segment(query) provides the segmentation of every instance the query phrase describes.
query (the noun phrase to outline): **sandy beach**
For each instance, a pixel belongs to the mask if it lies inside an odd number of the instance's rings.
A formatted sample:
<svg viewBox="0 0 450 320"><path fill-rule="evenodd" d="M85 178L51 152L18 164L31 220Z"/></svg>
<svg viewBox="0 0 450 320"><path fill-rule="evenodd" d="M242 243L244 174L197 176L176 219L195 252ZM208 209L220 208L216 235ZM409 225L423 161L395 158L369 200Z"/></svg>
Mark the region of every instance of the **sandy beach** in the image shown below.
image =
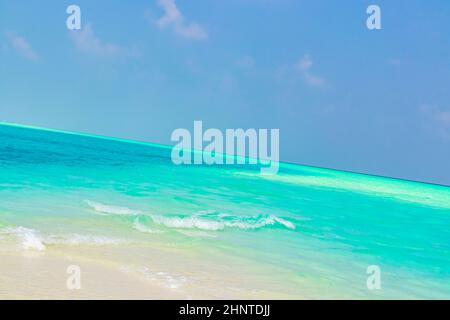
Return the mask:
<svg viewBox="0 0 450 320"><path fill-rule="evenodd" d="M55 250L49 250L45 252L28 251L24 252L14 252L0 247L0 299L182 299L187 298L185 294L164 287L131 273L124 272L119 266L92 258L83 257L75 252L62 253ZM67 268L73 264L81 267L81 288L77 290L68 290L67 281L70 276L67 272Z"/></svg>
<svg viewBox="0 0 450 320"><path fill-rule="evenodd" d="M209 299L249 299L300 298L299 296L283 294L280 287L278 293L270 290L266 283L257 281L258 273L251 275L252 271L236 262L225 265L211 265L202 269L195 263L183 263L181 254L179 258L170 253L166 253L156 250L150 254L154 255L159 252L159 259L152 259L153 263L137 263L140 259L132 259L130 255L136 255L140 251L144 261L149 251L138 246L133 248L91 247L87 248L66 246L48 247L43 251L35 250L25 250L12 245L6 247L3 243L0 247L0 299ZM76 266L80 268L81 289L68 289L67 282L72 274L67 272L70 266Z"/></svg>

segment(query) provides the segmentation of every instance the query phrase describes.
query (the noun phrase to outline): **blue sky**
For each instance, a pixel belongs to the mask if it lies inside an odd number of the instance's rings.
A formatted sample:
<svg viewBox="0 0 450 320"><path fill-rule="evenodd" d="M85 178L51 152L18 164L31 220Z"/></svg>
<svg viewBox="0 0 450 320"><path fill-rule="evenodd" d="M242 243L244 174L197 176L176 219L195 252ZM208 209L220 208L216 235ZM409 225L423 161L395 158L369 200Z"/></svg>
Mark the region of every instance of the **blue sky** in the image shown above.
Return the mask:
<svg viewBox="0 0 450 320"><path fill-rule="evenodd" d="M4 121L169 144L172 131L177 128L192 128L193 120L201 120L207 128L280 128L280 157L285 161L450 185L450 3L444 0L348 1L255 0L161 1L122 1L0 0L0 121ZM371 31L366 28L366 7L371 4L380 5L382 12L382 30ZM81 7L83 29L73 32L66 28L67 8L72 3Z"/></svg>

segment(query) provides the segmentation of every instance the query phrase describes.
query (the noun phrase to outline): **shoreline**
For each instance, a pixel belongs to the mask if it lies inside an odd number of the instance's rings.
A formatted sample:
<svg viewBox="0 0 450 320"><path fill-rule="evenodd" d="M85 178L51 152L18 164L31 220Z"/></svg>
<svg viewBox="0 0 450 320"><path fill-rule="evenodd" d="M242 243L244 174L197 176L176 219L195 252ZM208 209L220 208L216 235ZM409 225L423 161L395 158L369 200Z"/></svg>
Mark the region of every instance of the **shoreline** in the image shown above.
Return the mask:
<svg viewBox="0 0 450 320"><path fill-rule="evenodd" d="M5 251L0 246L0 258L2 262L0 266L0 299L12 299L41 300L54 299L58 300L89 299L123 299L128 300L135 299L139 300L146 299L186 299L185 295L138 278L132 274L121 271L114 263L106 261L102 262L72 253L62 253L57 250L49 249L44 252L36 251L25 251L21 252ZM69 290L66 283L71 274L67 273L68 267L73 265L80 266L81 272L81 288L77 290Z"/></svg>
<svg viewBox="0 0 450 320"><path fill-rule="evenodd" d="M262 299L303 299L303 297L263 289L262 284L253 283L255 289L251 290L253 279L248 279L238 274L234 275L228 274L220 276L224 271L213 264L195 274L192 267L199 265L198 261L186 261L186 271L183 275L175 271L163 271L162 265L166 263L168 269L172 259L167 257L175 253L160 254L154 261L160 260L165 263L155 263L150 267L127 262L127 257L121 254L128 248L122 248L103 246L99 247L67 246L54 246L48 247L43 251L20 249L5 243L0 244L0 299L25 299L29 300L54 299L58 300L87 299L117 299L158 300L175 299L186 300L209 299L219 300L228 299L243 299L247 300ZM67 285L68 279L71 275L67 271L70 266L79 266L81 271L81 290L68 290ZM180 256L176 261L172 261L178 265L177 270L182 265ZM239 287L239 283L245 283L247 288ZM121 262L113 257L117 255L121 256ZM132 249L133 254L140 250ZM202 280L197 276L202 274Z"/></svg>

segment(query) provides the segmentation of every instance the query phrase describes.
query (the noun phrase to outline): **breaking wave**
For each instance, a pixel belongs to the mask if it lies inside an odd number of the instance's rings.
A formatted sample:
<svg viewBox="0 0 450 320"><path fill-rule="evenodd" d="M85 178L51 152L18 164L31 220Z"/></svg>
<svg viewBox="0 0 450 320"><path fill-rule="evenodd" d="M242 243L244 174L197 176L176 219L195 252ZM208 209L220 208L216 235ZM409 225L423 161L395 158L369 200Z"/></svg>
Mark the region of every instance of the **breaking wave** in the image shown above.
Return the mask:
<svg viewBox="0 0 450 320"><path fill-rule="evenodd" d="M260 229L269 226L277 226L293 230L296 228L292 222L273 215L240 216L221 213L219 214L213 211L205 211L197 212L189 216L161 215L151 214L147 214L140 211L130 209L126 207L122 207L107 205L91 201L85 201L88 205L96 211L102 214L117 215L130 215L135 216L133 223L133 228L144 233L155 233L159 232L148 225L150 224L161 226L168 228L181 229L196 229L212 231L216 231L235 228L233 229L249 230Z"/></svg>
<svg viewBox="0 0 450 320"><path fill-rule="evenodd" d="M140 222L139 217L140 216L136 217L133 223L133 228L138 231L144 233L160 233L160 231L158 230L156 230Z"/></svg>
<svg viewBox="0 0 450 320"><path fill-rule="evenodd" d="M87 200L84 202L95 211L101 214L122 215L135 215L142 214L142 212L130 209L126 207L113 206Z"/></svg>
<svg viewBox="0 0 450 320"><path fill-rule="evenodd" d="M21 242L22 246L25 250L31 250L44 251L46 247L43 242L42 238L36 230L31 229L23 227L10 227L12 228L7 228L1 231L3 234L16 236Z"/></svg>
<svg viewBox="0 0 450 320"><path fill-rule="evenodd" d="M225 220L221 217L217 217L216 219L204 218L200 216L180 217L172 217L151 215L151 217L154 223L165 226L166 227L178 229L197 229L213 231L222 230L228 228L234 228L246 230L251 229L259 229L266 226L277 225L277 224L285 227L289 229L295 229L295 225L288 221L277 217L273 215L268 216L250 217L234 217L230 220Z"/></svg>

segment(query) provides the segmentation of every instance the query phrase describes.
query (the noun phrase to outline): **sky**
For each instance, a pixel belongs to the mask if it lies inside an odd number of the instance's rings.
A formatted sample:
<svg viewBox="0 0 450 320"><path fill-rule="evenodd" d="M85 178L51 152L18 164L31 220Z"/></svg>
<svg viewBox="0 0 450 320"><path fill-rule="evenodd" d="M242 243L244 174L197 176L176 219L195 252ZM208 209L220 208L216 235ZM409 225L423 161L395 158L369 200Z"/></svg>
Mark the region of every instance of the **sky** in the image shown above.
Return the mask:
<svg viewBox="0 0 450 320"><path fill-rule="evenodd" d="M341 0L210 0L206 1L170 0L101 0L95 1L83 0L0 0L0 121L167 144L174 144L170 140L171 133L178 128L192 129L194 120L202 120L205 128L280 129L280 159L289 162L450 185L450 2L446 0L347 1ZM68 6L73 4L81 7L81 30L68 30L66 24ZM372 4L381 7L381 30L368 30L366 8Z"/></svg>

